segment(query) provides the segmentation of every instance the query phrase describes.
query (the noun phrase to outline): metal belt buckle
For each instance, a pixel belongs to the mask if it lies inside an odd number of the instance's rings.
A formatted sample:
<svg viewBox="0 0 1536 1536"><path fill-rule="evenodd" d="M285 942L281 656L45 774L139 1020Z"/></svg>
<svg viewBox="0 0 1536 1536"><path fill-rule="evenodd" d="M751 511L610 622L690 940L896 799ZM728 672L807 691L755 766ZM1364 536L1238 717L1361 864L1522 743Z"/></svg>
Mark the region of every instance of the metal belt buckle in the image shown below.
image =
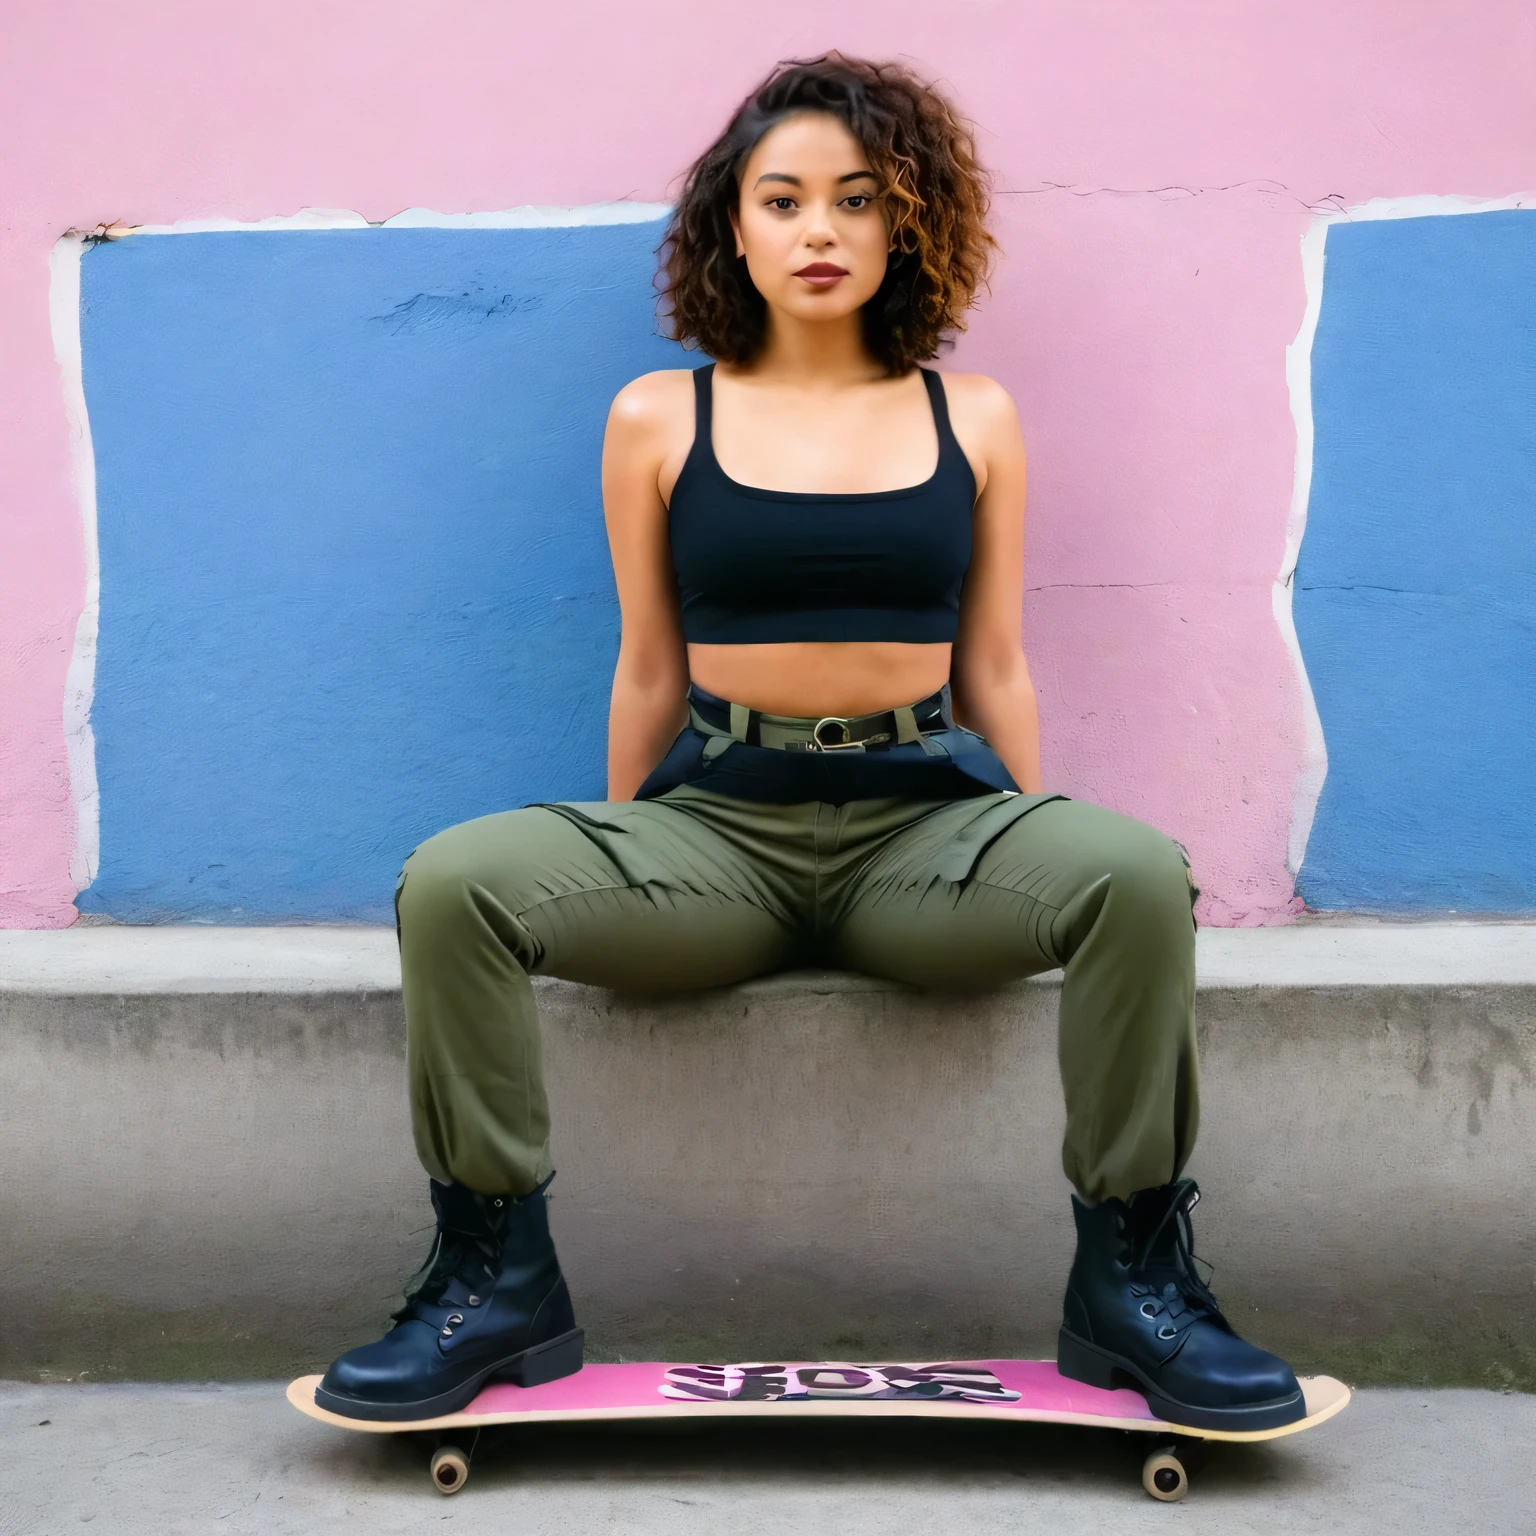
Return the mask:
<svg viewBox="0 0 1536 1536"><path fill-rule="evenodd" d="M849 750L864 750L864 743L852 741L849 721L842 717L824 717L817 722L812 731L814 750L826 751ZM841 732L841 740L826 740L823 736L823 728L834 728Z"/></svg>

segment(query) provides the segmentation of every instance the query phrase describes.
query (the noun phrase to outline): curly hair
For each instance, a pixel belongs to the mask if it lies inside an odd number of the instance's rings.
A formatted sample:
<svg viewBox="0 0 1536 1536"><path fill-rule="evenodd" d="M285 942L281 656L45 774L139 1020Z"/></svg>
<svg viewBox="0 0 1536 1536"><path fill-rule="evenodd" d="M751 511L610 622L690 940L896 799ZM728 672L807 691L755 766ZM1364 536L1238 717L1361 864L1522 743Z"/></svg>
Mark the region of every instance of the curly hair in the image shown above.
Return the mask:
<svg viewBox="0 0 1536 1536"><path fill-rule="evenodd" d="M841 120L858 140L879 180L893 247L882 285L861 312L865 345L890 376L900 376L953 340L986 277L995 242L985 227L989 178L977 163L971 130L941 93L902 65L848 57L834 51L815 59L783 61L745 100L720 138L692 166L660 249L664 323L672 338L731 364L749 363L765 342L767 310L735 248L730 216L739 199L739 177L748 155L770 128L795 113L821 110Z"/></svg>

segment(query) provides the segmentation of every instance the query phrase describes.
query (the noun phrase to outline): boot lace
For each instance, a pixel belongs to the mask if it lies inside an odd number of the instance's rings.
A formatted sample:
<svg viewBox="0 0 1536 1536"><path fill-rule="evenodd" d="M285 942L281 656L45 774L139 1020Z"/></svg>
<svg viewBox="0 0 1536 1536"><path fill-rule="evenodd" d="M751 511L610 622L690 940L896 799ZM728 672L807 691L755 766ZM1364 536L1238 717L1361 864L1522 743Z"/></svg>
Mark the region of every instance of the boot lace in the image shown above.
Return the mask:
<svg viewBox="0 0 1536 1536"><path fill-rule="evenodd" d="M455 1279L471 1292L487 1290L497 1274L493 1264L498 1255L493 1242L455 1229L439 1227L425 1263L403 1286L404 1305L390 1315L395 1322L419 1319L436 1323L440 1320L431 1314L445 1305L444 1293ZM470 1305L478 1304L479 1296L471 1296Z"/></svg>
<svg viewBox="0 0 1536 1536"><path fill-rule="evenodd" d="M1201 1196L1196 1182L1183 1178L1159 1192L1156 1203L1144 1209L1143 1221L1137 1222L1139 1201L1132 1204L1128 1242L1133 1294L1141 1298L1140 1310L1147 1319L1160 1319L1156 1335L1166 1343L1178 1341L1196 1324L1205 1319L1231 1331L1208 1284L1214 1269L1195 1254L1190 1214Z"/></svg>

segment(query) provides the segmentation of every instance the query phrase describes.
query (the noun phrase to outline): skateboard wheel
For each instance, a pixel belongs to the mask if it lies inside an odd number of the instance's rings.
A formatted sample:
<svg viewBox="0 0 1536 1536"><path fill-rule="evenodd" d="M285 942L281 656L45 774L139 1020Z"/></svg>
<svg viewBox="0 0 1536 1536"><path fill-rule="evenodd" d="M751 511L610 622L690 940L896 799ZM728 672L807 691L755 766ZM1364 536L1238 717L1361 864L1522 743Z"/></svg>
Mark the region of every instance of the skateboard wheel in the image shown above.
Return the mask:
<svg viewBox="0 0 1536 1536"><path fill-rule="evenodd" d="M1189 1491L1188 1475L1173 1446L1162 1446L1153 1450L1147 1457L1143 1465L1142 1480L1146 1492L1158 1501L1173 1502L1182 1500Z"/></svg>
<svg viewBox="0 0 1536 1536"><path fill-rule="evenodd" d="M459 1492L467 1482L470 1465L469 1458L461 1448L449 1444L438 1448L431 1457L430 1472L434 1487L442 1494L446 1496Z"/></svg>

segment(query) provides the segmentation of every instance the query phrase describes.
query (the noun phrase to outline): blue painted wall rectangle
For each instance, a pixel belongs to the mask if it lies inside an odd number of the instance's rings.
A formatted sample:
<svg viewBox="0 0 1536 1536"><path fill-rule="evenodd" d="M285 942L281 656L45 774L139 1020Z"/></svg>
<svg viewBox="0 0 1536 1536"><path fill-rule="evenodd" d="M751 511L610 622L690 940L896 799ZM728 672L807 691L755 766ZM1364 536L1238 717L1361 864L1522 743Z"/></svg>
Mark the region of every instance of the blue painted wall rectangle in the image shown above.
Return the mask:
<svg viewBox="0 0 1536 1536"><path fill-rule="evenodd" d="M1515 913L1536 910L1536 211L1508 211L1334 224L1327 233L1323 298L1312 356L1313 478L1294 591L1294 620L1328 748L1328 769L1299 881L1300 892L1314 908Z"/></svg>
<svg viewBox="0 0 1536 1536"><path fill-rule="evenodd" d="M601 516L598 457L612 394L640 372L697 362L657 335L652 281L661 223L554 228L330 230L137 236L88 250L82 259L82 351L97 470L102 602L93 722L101 805L101 870L79 907L129 920L389 919L395 874L411 847L444 825L534 800L602 797L607 701L618 619Z"/></svg>

